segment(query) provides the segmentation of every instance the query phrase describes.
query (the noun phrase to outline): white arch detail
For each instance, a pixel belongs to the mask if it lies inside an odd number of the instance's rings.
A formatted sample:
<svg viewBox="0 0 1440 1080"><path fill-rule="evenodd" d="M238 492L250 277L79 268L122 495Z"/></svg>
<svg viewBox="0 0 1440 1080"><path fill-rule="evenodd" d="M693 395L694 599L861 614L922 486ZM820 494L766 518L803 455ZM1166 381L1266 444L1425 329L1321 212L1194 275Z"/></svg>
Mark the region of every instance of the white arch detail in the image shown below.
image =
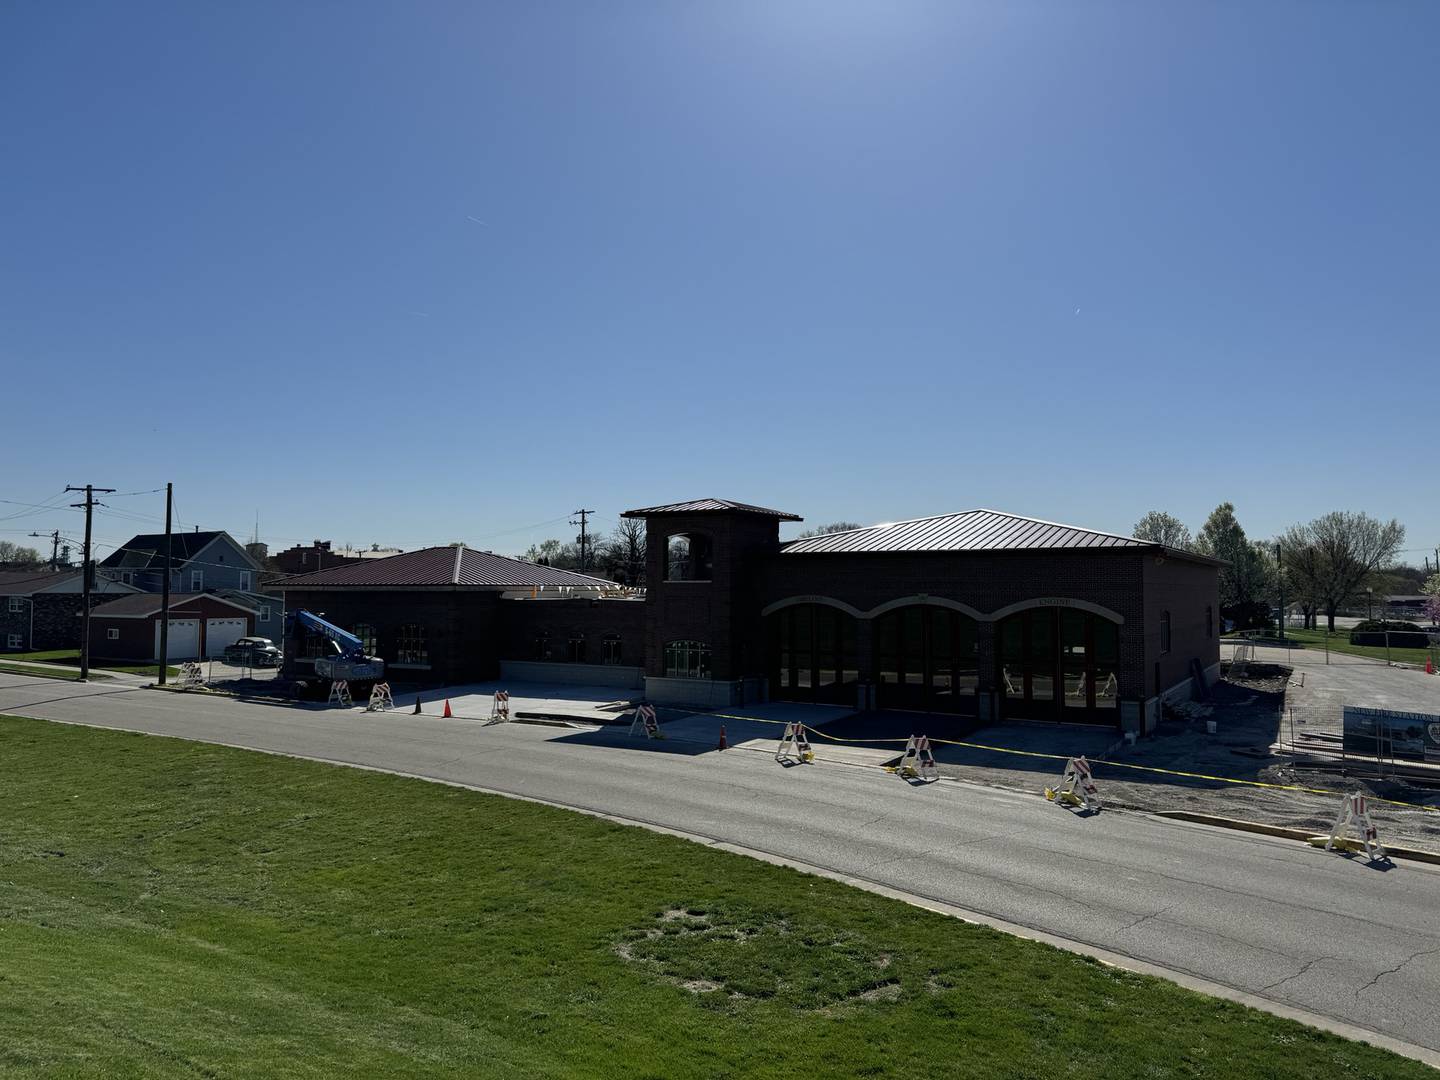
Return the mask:
<svg viewBox="0 0 1440 1080"><path fill-rule="evenodd" d="M872 619L898 608L919 605L928 605L946 608L962 613L977 621L984 621L991 618L970 605L946 598L923 594L910 595L912 596L899 597L876 606L865 613L863 618Z"/></svg>
<svg viewBox="0 0 1440 1080"><path fill-rule="evenodd" d="M1110 609L1091 602L1065 597L1037 597L1014 603L991 612L988 619L998 621L1008 616L1028 609L1041 608L1066 608L1083 610L1107 619L1122 626L1125 621L1124 616Z"/></svg>
<svg viewBox="0 0 1440 1080"><path fill-rule="evenodd" d="M762 608L761 615L765 616L786 608L803 604L814 604L831 607L842 611L856 618L865 618L866 614L859 609L845 602L828 596L810 595L796 595L776 601Z"/></svg>

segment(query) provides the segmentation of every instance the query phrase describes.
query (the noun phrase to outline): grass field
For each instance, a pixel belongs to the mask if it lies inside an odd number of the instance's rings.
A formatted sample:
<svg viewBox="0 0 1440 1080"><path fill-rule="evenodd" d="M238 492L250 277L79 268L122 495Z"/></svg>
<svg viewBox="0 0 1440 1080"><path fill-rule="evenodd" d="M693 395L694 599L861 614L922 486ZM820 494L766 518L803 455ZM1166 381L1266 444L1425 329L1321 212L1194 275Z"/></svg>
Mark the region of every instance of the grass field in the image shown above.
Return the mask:
<svg viewBox="0 0 1440 1080"><path fill-rule="evenodd" d="M1361 646L1349 644L1349 631L1339 631L1329 635L1329 651L1345 654L1363 656L1381 660L1386 660L1386 649L1382 646ZM1286 635L1309 650L1323 652L1327 635L1324 630L1306 630L1287 628ZM1418 648L1391 648L1390 659L1398 663L1424 664L1427 656L1433 655L1430 650Z"/></svg>
<svg viewBox="0 0 1440 1080"><path fill-rule="evenodd" d="M441 1076L674 1078L859 1076L1215 1078L1434 1077L1425 1066L1264 1014L831 882L643 830L555 809L391 776L163 739L0 717L0 1073L8 1077L130 1076L325 1077Z"/></svg>
<svg viewBox="0 0 1440 1080"><path fill-rule="evenodd" d="M1 659L37 661L79 667L80 659L78 649L65 649L3 654ZM92 668L102 668L106 670L153 676L158 674L158 664L142 665L113 664L92 660ZM167 666L168 676L179 676L179 668Z"/></svg>
<svg viewBox="0 0 1440 1080"><path fill-rule="evenodd" d="M80 677L78 671L73 672L53 669L48 670L15 664L8 664L0 659L0 672L12 674L69 681L78 681ZM107 676L95 675L97 679L107 678Z"/></svg>

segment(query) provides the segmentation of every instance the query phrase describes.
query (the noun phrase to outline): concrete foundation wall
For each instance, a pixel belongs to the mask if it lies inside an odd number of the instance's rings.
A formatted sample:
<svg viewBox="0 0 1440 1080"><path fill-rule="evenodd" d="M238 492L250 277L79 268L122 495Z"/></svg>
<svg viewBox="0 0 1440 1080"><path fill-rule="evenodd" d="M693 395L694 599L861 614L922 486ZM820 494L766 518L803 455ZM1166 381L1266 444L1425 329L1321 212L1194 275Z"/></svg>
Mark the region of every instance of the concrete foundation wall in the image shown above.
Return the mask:
<svg viewBox="0 0 1440 1080"><path fill-rule="evenodd" d="M613 687L627 689L642 689L645 684L644 669L636 666L561 663L511 660L501 660L500 665L501 680L513 680L519 682L546 682L567 685L583 685Z"/></svg>

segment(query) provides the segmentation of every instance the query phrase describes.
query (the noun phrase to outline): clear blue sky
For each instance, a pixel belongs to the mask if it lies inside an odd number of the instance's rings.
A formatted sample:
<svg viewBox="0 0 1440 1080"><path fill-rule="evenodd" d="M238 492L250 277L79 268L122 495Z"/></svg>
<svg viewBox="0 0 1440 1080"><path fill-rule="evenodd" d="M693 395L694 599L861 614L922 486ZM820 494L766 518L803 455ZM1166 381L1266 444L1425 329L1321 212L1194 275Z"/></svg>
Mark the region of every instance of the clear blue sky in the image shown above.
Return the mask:
<svg viewBox="0 0 1440 1080"><path fill-rule="evenodd" d="M411 546L460 539L506 551L569 530L566 512L592 506L603 531L628 506L714 495L863 523L986 506L1125 533L1146 509L1167 508L1194 526L1226 498L1255 537L1340 507L1403 520L1416 550L1440 543L1435 431L1440 285L1440 4L1417 2L1115 3L688 2L654 3L11 3L0 9L0 350L4 442L0 518L86 480L131 492L173 481L182 522L249 534L257 510L271 546L316 537ZM68 510L0 520L0 539L79 522ZM119 541L143 523L110 514L95 533ZM159 515L157 494L113 500L126 514Z"/></svg>

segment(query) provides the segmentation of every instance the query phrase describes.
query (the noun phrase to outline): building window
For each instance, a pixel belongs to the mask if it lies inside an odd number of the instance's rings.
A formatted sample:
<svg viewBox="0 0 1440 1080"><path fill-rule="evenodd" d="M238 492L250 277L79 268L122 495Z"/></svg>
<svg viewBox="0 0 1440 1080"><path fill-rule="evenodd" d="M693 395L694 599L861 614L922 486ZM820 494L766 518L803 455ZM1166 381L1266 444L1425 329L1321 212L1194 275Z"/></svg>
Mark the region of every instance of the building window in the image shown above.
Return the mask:
<svg viewBox="0 0 1440 1080"><path fill-rule="evenodd" d="M7 635L7 647L11 649L17 649L22 648L23 642L23 638L21 634L14 633Z"/></svg>
<svg viewBox="0 0 1440 1080"><path fill-rule="evenodd" d="M134 573L130 571L123 571L119 574L121 583L128 585L133 585L134 581Z"/></svg>
<svg viewBox="0 0 1440 1080"><path fill-rule="evenodd" d="M428 665L429 661L425 630L423 624L402 624L398 630L395 663L413 665Z"/></svg>
<svg viewBox="0 0 1440 1080"><path fill-rule="evenodd" d="M709 537L703 533L685 534L670 535L666 540L664 578L668 581L711 581L713 564L712 545Z"/></svg>
<svg viewBox="0 0 1440 1080"><path fill-rule="evenodd" d="M585 663L585 639L583 634L570 637L568 642L567 657L569 662L576 663Z"/></svg>
<svg viewBox="0 0 1440 1080"><path fill-rule="evenodd" d="M1213 607L1207 605L1205 611L1205 631L1207 639L1213 637Z"/></svg>
<svg viewBox="0 0 1440 1080"><path fill-rule="evenodd" d="M190 591L197 593L203 591L203 587L204 575L203 570L191 570L191 587Z"/></svg>
<svg viewBox="0 0 1440 1080"><path fill-rule="evenodd" d="M8 609L10 613L21 613L24 609L24 602L25 598L21 597L13 596L9 598Z"/></svg>
<svg viewBox="0 0 1440 1080"><path fill-rule="evenodd" d="M548 632L540 632L534 640L534 658L538 661L548 661L551 657L550 639Z"/></svg>
<svg viewBox="0 0 1440 1080"><path fill-rule="evenodd" d="M119 640L119 632L118 628L108 628L106 634L108 640Z"/></svg>
<svg viewBox="0 0 1440 1080"><path fill-rule="evenodd" d="M249 592L252 588L252 573L249 571L241 571L239 575L239 590L243 592Z"/></svg>
<svg viewBox="0 0 1440 1080"><path fill-rule="evenodd" d="M1160 621L1160 655L1168 654L1171 650L1171 617L1169 611L1162 611Z"/></svg>
<svg viewBox="0 0 1440 1080"><path fill-rule="evenodd" d="M603 664L617 665L621 663L622 652L620 635L608 634L602 640L601 647Z"/></svg>
<svg viewBox="0 0 1440 1080"><path fill-rule="evenodd" d="M264 622L270 621L271 613L271 609L269 605L261 605L258 616L258 620Z"/></svg>
<svg viewBox="0 0 1440 1080"><path fill-rule="evenodd" d="M709 644L686 640L668 642L664 648L665 677L704 679L710 678L711 658L711 650Z"/></svg>
<svg viewBox="0 0 1440 1080"><path fill-rule="evenodd" d="M377 651L377 638L376 629L373 625L366 623L356 623L352 630L356 637L360 638L363 652L367 655L375 655Z"/></svg>

